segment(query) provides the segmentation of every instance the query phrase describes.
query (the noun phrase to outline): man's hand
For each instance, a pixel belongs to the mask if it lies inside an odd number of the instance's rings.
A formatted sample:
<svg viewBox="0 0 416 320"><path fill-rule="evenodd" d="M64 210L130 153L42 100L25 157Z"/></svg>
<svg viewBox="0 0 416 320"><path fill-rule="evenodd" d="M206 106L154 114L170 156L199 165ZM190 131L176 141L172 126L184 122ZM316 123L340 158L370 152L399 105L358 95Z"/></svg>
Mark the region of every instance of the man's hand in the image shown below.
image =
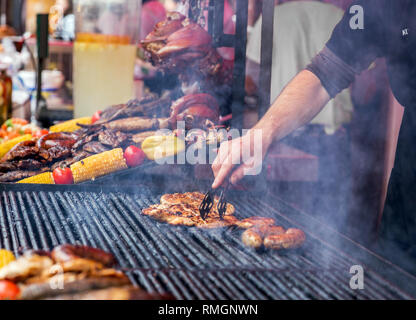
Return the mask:
<svg viewBox="0 0 416 320"><path fill-rule="evenodd" d="M233 185L240 180L244 175L254 175L259 173L265 154L274 138L279 140L295 130L311 121L323 108L330 99L329 94L322 85L319 79L311 71L304 70L299 73L288 85L279 96L265 115L254 128L249 131L245 136L223 143L215 160L212 167L215 177L216 177L212 187L217 188L222 185L226 178L230 175L230 181ZM237 167L234 172L232 172L235 167Z"/></svg>
<svg viewBox="0 0 416 320"><path fill-rule="evenodd" d="M217 156L212 166L213 171L215 178L212 188L219 188L230 175L230 182L234 185L246 175L256 175L260 173L262 168L262 163L270 143L263 134L263 130L259 129L251 129L247 134L242 137L228 141L222 143Z"/></svg>

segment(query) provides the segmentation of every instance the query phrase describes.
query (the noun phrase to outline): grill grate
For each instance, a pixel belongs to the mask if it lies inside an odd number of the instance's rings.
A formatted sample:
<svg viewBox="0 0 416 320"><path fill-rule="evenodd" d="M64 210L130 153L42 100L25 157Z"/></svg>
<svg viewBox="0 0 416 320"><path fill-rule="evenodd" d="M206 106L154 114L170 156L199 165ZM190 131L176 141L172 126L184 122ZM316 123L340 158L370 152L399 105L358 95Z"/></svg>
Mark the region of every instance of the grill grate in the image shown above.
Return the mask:
<svg viewBox="0 0 416 320"><path fill-rule="evenodd" d="M408 299L416 294L410 288L416 288L416 279L397 268L394 278L383 276L380 270L385 268L386 262L361 249L351 241L338 235L329 234L331 242L325 240L318 225L279 201L270 205L265 201L233 194L231 198L239 218L260 215L273 216L279 225L300 227L306 231L308 240L303 248L293 252L257 252L241 245L239 229L209 230L189 229L162 224L140 214L142 208L159 201L160 195L143 186L138 193L125 193L94 191L94 189L46 189L42 191L17 189L12 191L6 188L1 192L0 219L0 246L18 253L30 249L49 249L61 243L78 243L101 248L113 253L119 262L120 266L129 276L134 283L153 293L172 293L177 299ZM352 290L349 286L350 277L349 270L353 264L363 264L365 272L365 290Z"/></svg>

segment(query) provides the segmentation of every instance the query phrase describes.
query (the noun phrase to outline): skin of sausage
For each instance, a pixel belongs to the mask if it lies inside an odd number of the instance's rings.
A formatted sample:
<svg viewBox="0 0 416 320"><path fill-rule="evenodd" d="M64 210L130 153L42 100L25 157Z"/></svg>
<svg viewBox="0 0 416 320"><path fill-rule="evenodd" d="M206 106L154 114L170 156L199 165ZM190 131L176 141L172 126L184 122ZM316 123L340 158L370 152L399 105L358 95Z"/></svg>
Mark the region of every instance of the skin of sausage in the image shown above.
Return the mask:
<svg viewBox="0 0 416 320"><path fill-rule="evenodd" d="M243 232L242 236L242 240L243 244L249 247L257 249L261 247L263 243L263 237L261 233L257 230L253 228L252 229L248 229Z"/></svg>
<svg viewBox="0 0 416 320"><path fill-rule="evenodd" d="M256 216L255 216L241 220L240 224L239 222L239 227L247 229L252 227L264 225L269 226L273 225L275 222L276 221L272 218L262 217Z"/></svg>
<svg viewBox="0 0 416 320"><path fill-rule="evenodd" d="M266 236L264 240L264 244L266 248L275 249L292 249L300 247L306 239L306 237L303 231L298 229L290 228L285 233L281 234L273 234Z"/></svg>

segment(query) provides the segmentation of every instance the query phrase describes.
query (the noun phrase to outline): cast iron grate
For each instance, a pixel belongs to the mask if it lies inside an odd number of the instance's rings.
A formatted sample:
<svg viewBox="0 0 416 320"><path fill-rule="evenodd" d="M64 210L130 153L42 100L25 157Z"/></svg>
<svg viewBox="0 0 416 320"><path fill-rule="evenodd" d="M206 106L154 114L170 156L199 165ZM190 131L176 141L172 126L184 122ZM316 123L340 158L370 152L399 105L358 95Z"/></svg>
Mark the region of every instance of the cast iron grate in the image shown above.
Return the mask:
<svg viewBox="0 0 416 320"><path fill-rule="evenodd" d="M231 229L210 231L171 226L159 223L141 215L141 209L159 201L160 194L143 187L132 193L104 192L91 189L65 189L54 191L50 189L25 191L21 189L10 191L5 188L0 194L0 246L18 253L30 249L49 249L61 243L79 243L101 248L114 254L123 270L127 273L134 283L143 287L150 292L171 293L178 299L409 299L416 294L410 288L416 288L416 279L397 268L390 277L383 276L379 271L386 268L385 263L371 255L367 266L365 256L352 242L337 235L332 236L331 244L317 236L320 231L308 230L304 225L310 223L303 217L278 201L272 204L265 201L236 194L232 194L231 201L236 207L239 219L255 215L273 216L279 225L286 227L297 226L306 230L308 239L304 247L294 252L258 252L245 248L240 241L240 231ZM365 274L365 290L352 290L349 285L350 278L349 269L354 264L364 265ZM351 254L356 248L364 260L358 260ZM276 208L286 210L286 215L281 214Z"/></svg>

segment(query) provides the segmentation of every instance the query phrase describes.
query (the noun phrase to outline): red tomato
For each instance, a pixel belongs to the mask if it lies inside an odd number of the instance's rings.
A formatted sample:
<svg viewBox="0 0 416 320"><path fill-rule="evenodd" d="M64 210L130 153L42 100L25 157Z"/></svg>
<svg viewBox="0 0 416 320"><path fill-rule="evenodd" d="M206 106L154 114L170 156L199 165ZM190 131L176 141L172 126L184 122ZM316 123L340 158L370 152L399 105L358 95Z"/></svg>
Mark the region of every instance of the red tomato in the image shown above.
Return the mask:
<svg viewBox="0 0 416 320"><path fill-rule="evenodd" d="M20 290L16 284L10 281L5 280L1 280L3 281L0 281L0 300L16 300L20 294Z"/></svg>
<svg viewBox="0 0 416 320"><path fill-rule="evenodd" d="M38 138L39 138L49 133L49 131L45 129L40 130L36 131L33 135L33 137Z"/></svg>
<svg viewBox="0 0 416 320"><path fill-rule="evenodd" d="M145 157L146 157L144 152L139 148L134 146L129 146L124 152L124 157L128 166L131 167L135 167L141 165L144 161Z"/></svg>
<svg viewBox="0 0 416 320"><path fill-rule="evenodd" d="M53 172L53 177L56 185L57 184L73 184L74 182L72 172L70 168L68 167L66 168L56 168Z"/></svg>
<svg viewBox="0 0 416 320"><path fill-rule="evenodd" d="M93 116L92 117L91 122L94 123L99 120L102 112L100 109L99 111L95 112Z"/></svg>

